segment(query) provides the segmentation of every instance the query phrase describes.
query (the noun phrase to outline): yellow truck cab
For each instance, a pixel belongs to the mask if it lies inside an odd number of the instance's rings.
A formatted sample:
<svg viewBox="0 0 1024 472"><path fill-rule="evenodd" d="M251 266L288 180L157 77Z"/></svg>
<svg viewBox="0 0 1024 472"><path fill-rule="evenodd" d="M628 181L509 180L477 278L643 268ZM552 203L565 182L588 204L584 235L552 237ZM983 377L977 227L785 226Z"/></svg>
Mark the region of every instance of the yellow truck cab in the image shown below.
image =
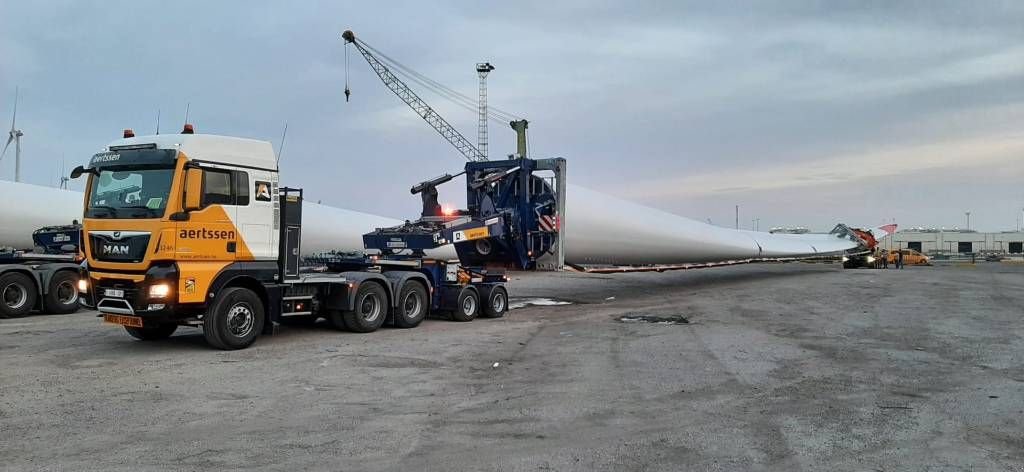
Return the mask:
<svg viewBox="0 0 1024 472"><path fill-rule="evenodd" d="M88 168L76 169L77 175L88 174L83 220L85 271L79 288L83 293L83 303L104 313L108 321L124 324L131 335L144 339L168 337L179 325L176 321L204 311L209 294L216 294L227 282L251 286L247 293L236 293L238 299L251 298L238 306L227 328L247 339L262 330L261 300L251 300L265 291L257 285L273 282L278 276L278 175L275 155L269 142L231 137L187 133L136 137L126 129L125 138L112 142L104 151L92 156Z"/></svg>
<svg viewBox="0 0 1024 472"><path fill-rule="evenodd" d="M83 231L85 260L81 266L78 285L81 303L102 313L105 321L123 326L131 336L144 340L169 338L181 326L201 327L208 344L221 349L244 349L283 320L327 318L337 329L369 333L387 322L404 329L417 326L431 310L446 312L455 321L469 321L478 316L501 317L508 308L504 271L469 268L453 261L435 260L422 256L361 255L341 260L320 260L323 267L308 269L301 266L302 189L279 188L276 157L269 142L222 136L194 134L187 124L184 133L136 137L130 130L71 173L73 178L89 175L84 198ZM492 218L494 226L505 220Z"/></svg>

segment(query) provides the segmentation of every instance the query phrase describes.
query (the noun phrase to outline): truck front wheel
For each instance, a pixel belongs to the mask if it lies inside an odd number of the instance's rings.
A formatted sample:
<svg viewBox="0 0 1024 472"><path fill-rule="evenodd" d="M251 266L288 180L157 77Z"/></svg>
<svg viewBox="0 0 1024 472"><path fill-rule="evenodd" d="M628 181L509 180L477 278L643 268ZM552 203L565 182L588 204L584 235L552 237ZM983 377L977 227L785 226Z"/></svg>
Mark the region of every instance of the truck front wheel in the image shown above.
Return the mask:
<svg viewBox="0 0 1024 472"><path fill-rule="evenodd" d="M261 300L257 294L250 290L242 287L230 287L222 290L210 309L203 319L203 332L207 343L216 348L227 350L242 349L252 344L263 328L265 311Z"/></svg>
<svg viewBox="0 0 1024 472"><path fill-rule="evenodd" d="M14 272L10 272L0 276L0 318L13 318L27 315L35 305L37 297L37 292L35 284L31 278L23 273Z"/></svg>
<svg viewBox="0 0 1024 472"><path fill-rule="evenodd" d="M176 330L178 326L175 324L159 324L161 325L149 326L141 328L130 327L126 326L125 329L129 335L137 339L146 341L161 340L170 337Z"/></svg>
<svg viewBox="0 0 1024 472"><path fill-rule="evenodd" d="M332 324L336 327L343 327L353 332L366 333L377 330L384 322L388 315L387 294L382 286L373 282L363 282L356 291L353 310L337 311L331 312L330 317Z"/></svg>

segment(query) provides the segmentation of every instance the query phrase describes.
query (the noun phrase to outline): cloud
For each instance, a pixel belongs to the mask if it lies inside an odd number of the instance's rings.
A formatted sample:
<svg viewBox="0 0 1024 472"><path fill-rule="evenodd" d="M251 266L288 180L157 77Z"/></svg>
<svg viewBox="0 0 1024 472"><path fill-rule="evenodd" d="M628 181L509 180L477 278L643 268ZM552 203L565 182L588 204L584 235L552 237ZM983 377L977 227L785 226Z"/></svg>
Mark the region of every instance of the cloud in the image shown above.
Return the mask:
<svg viewBox="0 0 1024 472"><path fill-rule="evenodd" d="M900 177L911 179L925 171L985 167L996 169L1005 166L1018 166L1024 153L1024 133L984 136L852 154L833 156L803 162L766 164L756 167L648 181L640 185L631 184L618 190L617 194L628 197L648 199L670 199L760 190L787 189L828 185L834 188L860 180L878 177Z"/></svg>
<svg viewBox="0 0 1024 472"><path fill-rule="evenodd" d="M785 205L759 211L765 221L799 207L804 225L833 223L837 206L858 204L836 199L835 186L902 178L932 167L914 187L918 193L946 193L935 176L947 172L968 173L969 163L998 166L1006 176L1024 165L1005 156L1017 151L1024 118L1024 28L1024 2L964 6L958 3L706 2L523 1L514 4L398 1L386 5L324 2L299 5L234 1L119 2L102 7L70 1L8 2L0 37L0 118L9 115L14 84L23 86L26 176L39 184L52 181L53 163L63 153L75 165L126 127L149 131L160 108L165 129L178 128L187 102L200 131L278 140L284 123L289 123L282 178L331 204L400 217L415 214L419 203L406 193L407 185L442 172L457 172L465 160L382 85L354 50L348 51L352 101L344 102L345 48L337 34L348 27L393 58L469 96L476 95L475 63L484 59L498 66L488 79L491 104L529 118L532 155L567 157L572 182L642 198L648 204L702 213L696 205L731 213L734 199L769 201L785 195ZM475 143L476 115L429 94L422 97ZM1024 199L1024 194L977 184L955 204L979 208L995 199ZM490 154L511 153L515 145L511 130L491 123ZM919 215L952 203L901 196ZM10 162L0 163L0 178L11 178Z"/></svg>

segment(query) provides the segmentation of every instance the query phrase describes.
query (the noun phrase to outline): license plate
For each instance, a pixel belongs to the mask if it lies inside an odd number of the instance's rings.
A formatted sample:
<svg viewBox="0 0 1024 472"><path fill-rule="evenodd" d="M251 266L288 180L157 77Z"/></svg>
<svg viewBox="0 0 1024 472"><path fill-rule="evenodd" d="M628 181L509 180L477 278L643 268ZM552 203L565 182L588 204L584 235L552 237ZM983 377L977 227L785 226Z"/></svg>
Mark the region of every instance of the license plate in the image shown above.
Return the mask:
<svg viewBox="0 0 1024 472"><path fill-rule="evenodd" d="M108 297L119 298L124 298L124 290L114 289L105 289L104 291L104 295Z"/></svg>
<svg viewBox="0 0 1024 472"><path fill-rule="evenodd" d="M110 323L131 327L142 328L143 326L142 318L134 316L129 316L110 314L104 314L104 321Z"/></svg>

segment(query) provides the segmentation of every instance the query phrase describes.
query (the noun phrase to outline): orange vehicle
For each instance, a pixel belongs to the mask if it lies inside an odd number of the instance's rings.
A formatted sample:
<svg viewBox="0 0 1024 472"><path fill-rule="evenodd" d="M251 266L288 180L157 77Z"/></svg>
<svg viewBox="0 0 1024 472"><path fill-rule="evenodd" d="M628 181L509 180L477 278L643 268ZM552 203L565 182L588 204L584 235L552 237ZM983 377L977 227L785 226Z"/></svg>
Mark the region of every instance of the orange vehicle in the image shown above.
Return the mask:
<svg viewBox="0 0 1024 472"><path fill-rule="evenodd" d="M850 228L843 225L838 226L834 233L841 228L845 229L853 238L860 240L860 245L857 251L843 256L842 261L843 267L848 269L857 268L879 268L880 261L876 261L876 256L878 256L878 244L879 240L896 231L897 224L889 224L875 228L866 230L857 228Z"/></svg>
<svg viewBox="0 0 1024 472"><path fill-rule="evenodd" d="M921 253L913 249L908 249L904 248L904 249L893 250L888 253L888 264L896 264L898 257L898 253L903 253L903 265L930 265L929 258Z"/></svg>

